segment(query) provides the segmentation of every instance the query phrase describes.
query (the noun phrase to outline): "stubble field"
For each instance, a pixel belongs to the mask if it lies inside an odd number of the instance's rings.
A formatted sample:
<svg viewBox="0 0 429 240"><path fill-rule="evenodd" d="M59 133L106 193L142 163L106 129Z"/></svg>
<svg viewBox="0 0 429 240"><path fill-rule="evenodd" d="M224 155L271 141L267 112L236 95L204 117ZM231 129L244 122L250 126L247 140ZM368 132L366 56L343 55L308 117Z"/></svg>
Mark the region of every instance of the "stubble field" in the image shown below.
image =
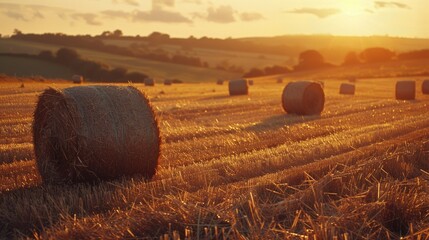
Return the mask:
<svg viewBox="0 0 429 240"><path fill-rule="evenodd" d="M422 95L420 89L422 78L417 81L417 101L399 101L394 99L395 79L358 80L356 96L338 95L339 80L325 81L326 108L321 116L299 116L286 114L281 107L280 95L287 81L278 85L274 79L257 79L248 96L229 97L227 84L220 86L213 83L147 87L138 84L134 85L149 96L159 121L162 138L160 162L156 176L149 182L137 177L93 184L59 185L43 185L37 171L34 158L31 131L32 117L38 95L49 86L60 88L73 86L69 84L25 83L25 88L19 88L19 82L0 83L0 238L87 239L150 238L161 239L334 239L396 239L401 236L411 239L429 239L429 95Z"/></svg>

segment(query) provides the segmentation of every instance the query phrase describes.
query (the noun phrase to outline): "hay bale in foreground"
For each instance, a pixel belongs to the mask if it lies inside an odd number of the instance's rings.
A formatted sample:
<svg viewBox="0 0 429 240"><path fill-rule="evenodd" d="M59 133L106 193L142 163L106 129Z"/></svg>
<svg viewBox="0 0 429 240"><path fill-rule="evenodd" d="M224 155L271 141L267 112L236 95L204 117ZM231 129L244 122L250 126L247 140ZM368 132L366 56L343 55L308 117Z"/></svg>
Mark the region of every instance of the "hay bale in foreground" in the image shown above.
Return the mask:
<svg viewBox="0 0 429 240"><path fill-rule="evenodd" d="M155 174L160 150L160 139L158 125L147 97L134 87L104 86L81 86L58 90L50 88L44 91L39 97L34 115L33 130L34 148L37 166L43 181L49 183L80 182L112 179L129 175L140 174L149 179Z"/></svg>
<svg viewBox="0 0 429 240"><path fill-rule="evenodd" d="M168 79L165 79L164 81L164 85L170 86L171 84L172 86L172 81Z"/></svg>
<svg viewBox="0 0 429 240"><path fill-rule="evenodd" d="M248 80L248 85L254 85L254 81L252 80Z"/></svg>
<svg viewBox="0 0 429 240"><path fill-rule="evenodd" d="M422 93L425 94L429 94L429 78L428 80L424 80L422 84Z"/></svg>
<svg viewBox="0 0 429 240"><path fill-rule="evenodd" d="M340 86L340 88L339 93L341 94L350 95L354 95L355 93L355 86L354 84L342 83Z"/></svg>
<svg viewBox="0 0 429 240"><path fill-rule="evenodd" d="M150 78L146 78L144 81L144 85L147 86L154 86L155 84L155 83L154 79Z"/></svg>
<svg viewBox="0 0 429 240"><path fill-rule="evenodd" d="M316 82L306 81L301 81L297 82L290 82L284 89L282 95L282 105L284 110L289 113L293 113L303 115L314 115L319 114L323 111L324 107L325 97L324 92L320 84Z"/></svg>
<svg viewBox="0 0 429 240"><path fill-rule="evenodd" d="M397 81L396 86L396 93L395 95L397 100L413 100L415 99L416 91L416 82L411 80L405 80L403 81Z"/></svg>
<svg viewBox="0 0 429 240"><path fill-rule="evenodd" d="M247 95L248 93L248 84L247 80L243 79L238 79L240 80L233 80L229 81L229 93L231 96L238 95Z"/></svg>
<svg viewBox="0 0 429 240"><path fill-rule="evenodd" d="M82 84L84 80L83 81L83 76L79 75L73 75L72 78L73 83L78 84Z"/></svg>

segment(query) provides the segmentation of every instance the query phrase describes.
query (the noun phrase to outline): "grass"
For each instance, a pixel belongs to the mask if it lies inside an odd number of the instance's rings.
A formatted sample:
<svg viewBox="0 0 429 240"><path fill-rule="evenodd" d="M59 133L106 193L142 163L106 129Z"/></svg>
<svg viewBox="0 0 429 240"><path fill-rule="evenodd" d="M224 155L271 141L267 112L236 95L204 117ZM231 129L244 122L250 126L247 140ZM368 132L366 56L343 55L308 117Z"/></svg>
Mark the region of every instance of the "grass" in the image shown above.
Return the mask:
<svg viewBox="0 0 429 240"><path fill-rule="evenodd" d="M152 61L106 53L84 49L74 48L82 57L109 65L111 67L122 67L128 69L128 71L135 71L147 74L162 82L164 78L179 79L188 82L213 82L220 78L226 79L237 78L241 75L233 73L211 69L174 64ZM9 39L0 39L0 52L15 53L24 53L37 54L43 50L50 50L54 52L58 50L61 46L24 41Z"/></svg>
<svg viewBox="0 0 429 240"><path fill-rule="evenodd" d="M0 56L0 73L6 74L12 76L21 77L42 76L46 78L57 79L71 79L73 72L69 69L65 67L58 64L47 62L42 60L26 58L22 57L4 56Z"/></svg>
<svg viewBox="0 0 429 240"><path fill-rule="evenodd" d="M86 184L59 186L42 184L32 156L31 121L37 95L51 83L27 83L25 88L18 88L12 83L0 84L0 129L0 206L0 238L75 239L125 238L222 239L334 239L416 239L429 237L429 162L429 115L428 111L429 97L418 92L416 101L398 101L394 99L394 87L396 79L358 80L356 96L342 96L337 92L341 81L325 81L326 105L321 117L288 115L283 112L279 99L284 86L276 83L276 78L257 79L248 96L229 97L227 86L219 86L214 83L147 87L138 84L134 85L149 96L160 119L160 127L163 140L158 172L154 179L148 182L136 177L90 185ZM64 88L72 85L58 82L55 87Z"/></svg>

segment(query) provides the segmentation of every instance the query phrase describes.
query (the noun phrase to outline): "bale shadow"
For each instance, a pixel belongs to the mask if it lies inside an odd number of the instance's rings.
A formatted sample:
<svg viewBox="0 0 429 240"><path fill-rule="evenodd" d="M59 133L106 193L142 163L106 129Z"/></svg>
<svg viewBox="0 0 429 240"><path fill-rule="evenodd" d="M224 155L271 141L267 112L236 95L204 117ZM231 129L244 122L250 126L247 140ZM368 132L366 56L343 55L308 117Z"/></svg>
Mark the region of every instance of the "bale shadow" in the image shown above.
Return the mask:
<svg viewBox="0 0 429 240"><path fill-rule="evenodd" d="M322 117L319 115L313 115L305 116L294 114L281 114L279 115L272 116L270 117L265 119L261 122L251 126L245 128L245 130L257 132L260 132L269 130L273 130L281 128L285 126L290 126L320 119Z"/></svg>

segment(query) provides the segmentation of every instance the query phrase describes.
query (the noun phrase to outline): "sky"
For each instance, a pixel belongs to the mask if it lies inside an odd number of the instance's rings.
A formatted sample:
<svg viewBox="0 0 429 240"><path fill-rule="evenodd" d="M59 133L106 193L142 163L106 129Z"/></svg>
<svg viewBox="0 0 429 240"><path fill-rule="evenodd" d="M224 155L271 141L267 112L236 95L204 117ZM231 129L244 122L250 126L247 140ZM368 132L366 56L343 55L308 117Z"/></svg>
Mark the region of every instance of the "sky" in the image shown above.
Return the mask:
<svg viewBox="0 0 429 240"><path fill-rule="evenodd" d="M429 0L401 0L389 1L367 0L37 0L0 0L0 35L11 35L16 28L24 33L54 33L99 35L104 31L112 31L119 29L126 35L134 35L146 36L155 31L169 34L173 37L203 37L231 38L262 36L274 36L303 34L307 35L320 34L363 36L378 35L417 38L429 38Z"/></svg>

